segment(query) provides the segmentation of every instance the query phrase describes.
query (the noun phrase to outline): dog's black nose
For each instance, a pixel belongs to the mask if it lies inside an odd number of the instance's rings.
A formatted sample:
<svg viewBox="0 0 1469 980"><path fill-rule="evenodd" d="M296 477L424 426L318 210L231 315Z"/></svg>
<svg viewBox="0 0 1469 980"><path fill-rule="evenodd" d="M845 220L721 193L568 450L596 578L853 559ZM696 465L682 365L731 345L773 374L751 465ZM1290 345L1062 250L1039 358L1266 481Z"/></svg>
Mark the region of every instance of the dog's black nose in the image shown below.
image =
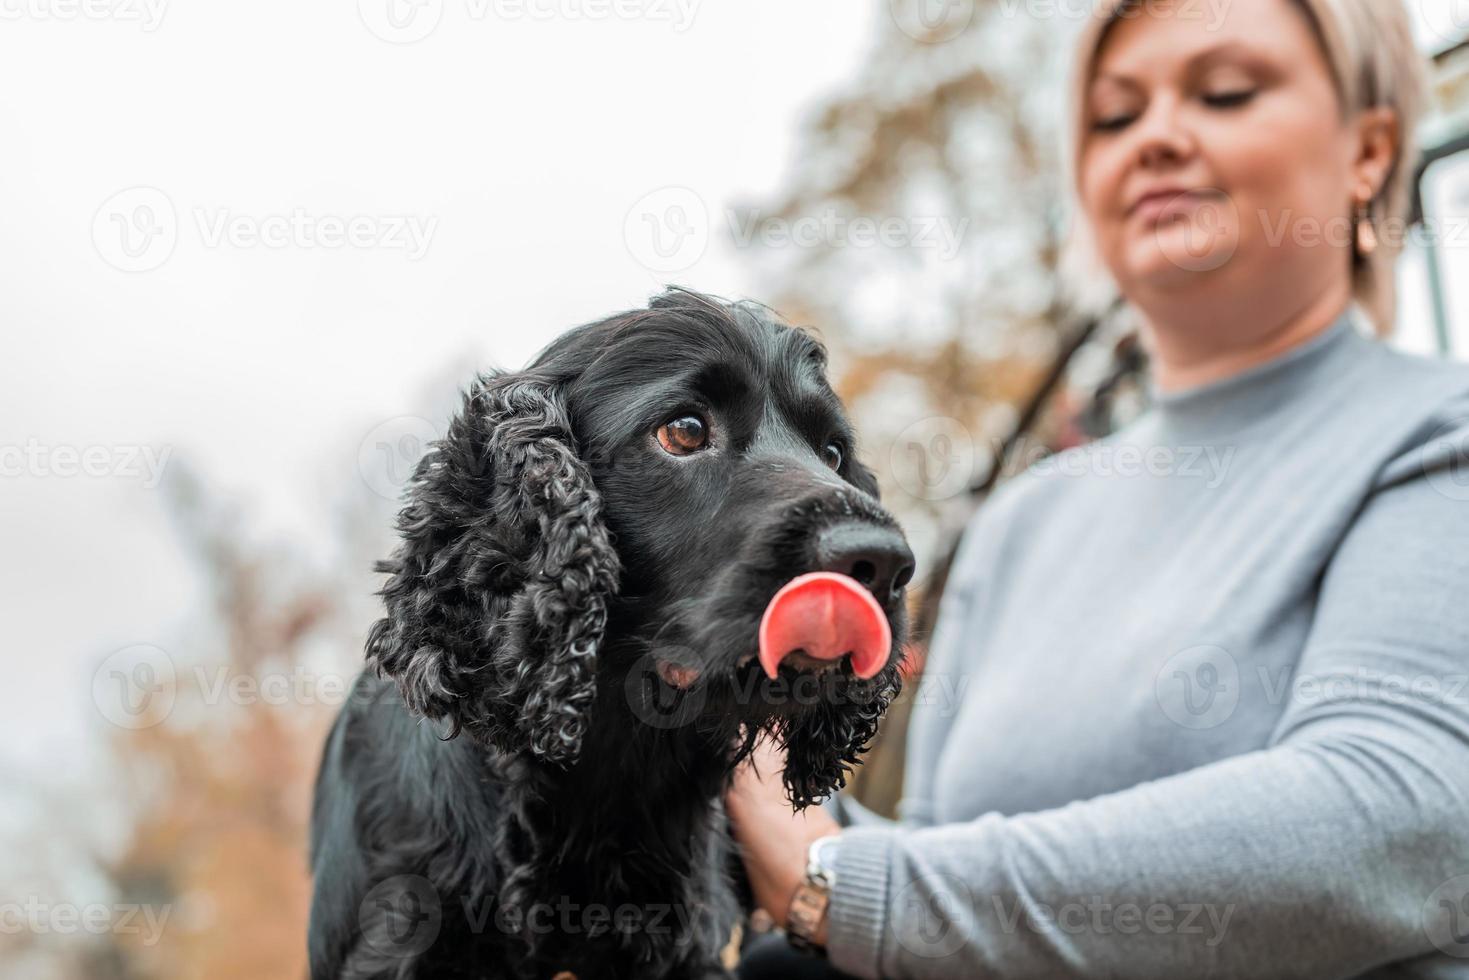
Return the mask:
<svg viewBox="0 0 1469 980"><path fill-rule="evenodd" d="M819 569L847 575L864 585L881 603L886 604L912 577L915 568L914 557L902 534L895 529L867 523L846 522L830 527L819 534L817 542Z"/></svg>

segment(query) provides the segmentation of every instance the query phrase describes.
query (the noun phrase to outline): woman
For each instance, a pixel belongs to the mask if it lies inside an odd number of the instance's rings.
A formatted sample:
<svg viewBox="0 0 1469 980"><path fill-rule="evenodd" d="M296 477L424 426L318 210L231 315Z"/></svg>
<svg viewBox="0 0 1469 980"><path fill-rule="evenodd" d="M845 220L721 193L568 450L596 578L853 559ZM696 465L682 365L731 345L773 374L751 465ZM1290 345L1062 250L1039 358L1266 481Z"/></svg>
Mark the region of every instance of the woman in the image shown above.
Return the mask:
<svg viewBox="0 0 1469 980"><path fill-rule="evenodd" d="M999 490L965 530L914 709L900 824L876 820L843 796L796 817L782 798L774 749L742 773L726 799L759 905L827 953L810 976L919 977L1444 976L1469 969L1469 488L1469 366L1402 355L1366 334L1391 330L1393 239L1375 234L1405 217L1425 81L1400 0L1231 0L1230 4L1115 4L1082 34L1075 62L1068 171L1089 244L1138 316L1153 365L1151 410L1112 437L1037 465ZM741 969L752 977L771 953L766 939ZM804 877L812 842L828 886Z"/></svg>

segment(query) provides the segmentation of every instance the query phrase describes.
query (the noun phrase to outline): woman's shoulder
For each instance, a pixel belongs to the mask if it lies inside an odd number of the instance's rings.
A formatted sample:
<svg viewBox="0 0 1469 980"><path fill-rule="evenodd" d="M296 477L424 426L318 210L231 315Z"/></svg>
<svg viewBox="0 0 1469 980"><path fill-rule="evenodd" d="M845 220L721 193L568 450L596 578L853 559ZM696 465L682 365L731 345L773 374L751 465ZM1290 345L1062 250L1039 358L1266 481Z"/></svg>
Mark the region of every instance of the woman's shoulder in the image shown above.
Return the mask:
<svg viewBox="0 0 1469 980"><path fill-rule="evenodd" d="M1293 465L1314 466L1318 456L1347 452L1364 464L1363 489L1383 486L1417 475L1450 472L1469 490L1469 361L1409 352L1363 336L1357 352L1336 362L1344 372L1312 386L1294 410L1309 412L1320 446L1315 456L1301 450L1301 425L1258 424L1252 438L1268 442L1276 432L1295 440L1288 456ZM1154 412L1146 411L1106 436L1034 459L999 485L966 521L960 551L976 566L1003 554L1007 541L1034 539L1039 530L1097 518L1097 508L1117 505L1118 497L1107 489L1122 483L1132 489L1137 481L1109 479L1113 474L1150 474L1150 453L1165 441ZM1204 486L1230 462L1229 455L1246 443L1232 434L1215 444L1205 441L1185 447L1195 455L1172 457L1162 476L1196 475Z"/></svg>
<svg viewBox="0 0 1469 980"><path fill-rule="evenodd" d="M1398 439L1376 482L1379 489L1413 479L1448 480L1469 493L1469 362L1452 357L1431 356L1384 345L1377 358L1384 383L1394 395L1392 405L1398 417Z"/></svg>
<svg viewBox="0 0 1469 980"><path fill-rule="evenodd" d="M1378 369L1405 384L1421 384L1429 386L1424 393L1430 396L1441 392L1446 398L1469 389L1469 351L1458 351L1448 354L1431 354L1405 348L1392 340L1383 340L1367 345L1375 355L1374 361Z"/></svg>

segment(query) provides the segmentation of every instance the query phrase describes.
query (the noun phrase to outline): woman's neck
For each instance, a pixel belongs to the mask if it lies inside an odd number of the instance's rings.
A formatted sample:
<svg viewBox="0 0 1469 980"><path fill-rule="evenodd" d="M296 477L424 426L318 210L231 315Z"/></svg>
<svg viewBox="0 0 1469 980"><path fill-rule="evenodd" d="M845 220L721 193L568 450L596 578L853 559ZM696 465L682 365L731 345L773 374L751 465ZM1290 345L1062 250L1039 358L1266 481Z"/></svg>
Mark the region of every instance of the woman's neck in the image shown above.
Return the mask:
<svg viewBox="0 0 1469 980"><path fill-rule="evenodd" d="M1220 381L1268 361L1320 334L1336 322L1351 301L1350 291L1333 289L1315 297L1304 307L1272 315L1255 315L1248 311L1219 309L1201 314L1196 310L1166 317L1144 313L1142 336L1150 357L1154 382L1160 392L1171 393Z"/></svg>

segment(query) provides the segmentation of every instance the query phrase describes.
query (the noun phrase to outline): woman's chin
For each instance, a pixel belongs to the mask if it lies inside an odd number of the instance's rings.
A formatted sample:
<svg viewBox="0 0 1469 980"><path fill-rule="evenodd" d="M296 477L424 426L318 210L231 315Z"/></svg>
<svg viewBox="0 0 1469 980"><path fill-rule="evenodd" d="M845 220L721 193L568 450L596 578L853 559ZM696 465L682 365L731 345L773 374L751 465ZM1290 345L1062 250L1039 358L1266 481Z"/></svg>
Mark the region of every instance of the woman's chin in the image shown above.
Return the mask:
<svg viewBox="0 0 1469 980"><path fill-rule="evenodd" d="M1126 278L1143 290L1164 291L1199 287L1202 279L1212 277L1222 271L1234 256L1235 250L1233 243L1220 242L1212 247L1197 248L1184 239L1184 232L1169 232L1137 242L1130 251Z"/></svg>

